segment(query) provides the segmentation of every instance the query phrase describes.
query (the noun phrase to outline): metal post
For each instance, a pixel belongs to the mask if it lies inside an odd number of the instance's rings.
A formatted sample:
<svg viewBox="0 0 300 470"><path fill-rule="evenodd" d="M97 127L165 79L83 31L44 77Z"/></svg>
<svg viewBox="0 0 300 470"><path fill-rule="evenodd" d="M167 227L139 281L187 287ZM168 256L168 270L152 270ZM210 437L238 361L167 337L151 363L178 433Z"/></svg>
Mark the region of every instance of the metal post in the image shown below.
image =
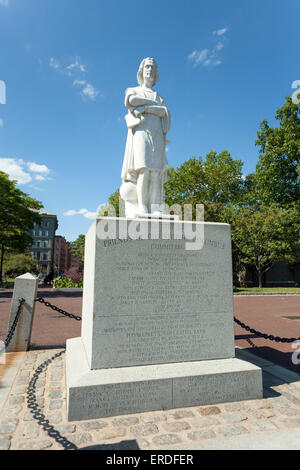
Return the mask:
<svg viewBox="0 0 300 470"><path fill-rule="evenodd" d="M38 278L28 273L16 278L11 306L11 308L8 329L12 326L19 304L19 299L23 298L25 301L13 336L8 347L7 346L6 352L14 352L27 351L29 347L31 335L32 325L35 307L38 283Z"/></svg>

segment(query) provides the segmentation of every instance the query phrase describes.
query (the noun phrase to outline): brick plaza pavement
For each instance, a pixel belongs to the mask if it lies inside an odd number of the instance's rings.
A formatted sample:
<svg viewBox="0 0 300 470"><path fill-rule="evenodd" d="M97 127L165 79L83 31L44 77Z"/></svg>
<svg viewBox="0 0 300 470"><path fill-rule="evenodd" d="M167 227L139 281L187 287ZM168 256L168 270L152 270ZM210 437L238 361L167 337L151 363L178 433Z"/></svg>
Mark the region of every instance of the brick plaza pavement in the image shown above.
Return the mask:
<svg viewBox="0 0 300 470"><path fill-rule="evenodd" d="M286 295L284 296L234 296L234 311L237 318L257 330L282 337L300 337L300 295ZM67 339L81 336L81 323L63 316L37 303L31 339L32 348L54 346L64 347ZM292 363L291 358L294 351L290 343L276 343L262 338L258 338L235 325L236 341L236 346L248 349L259 356L296 372L300 372L300 368ZM82 292L56 292L50 289L43 288L38 290L38 295L42 297L61 308L69 312L80 316L82 307ZM0 291L0 341L5 338L8 321L12 290Z"/></svg>
<svg viewBox="0 0 300 470"><path fill-rule="evenodd" d="M300 384L299 365L292 364L291 357L293 351L290 344L275 343L257 338L236 326L236 345L243 348L236 353L263 367L264 385L264 398L259 400L185 408L177 410L166 410L71 423L67 422L63 347L67 338L80 336L81 323L64 317L38 303L36 311L32 337L33 347L42 349L32 350L22 356L19 367L0 415L0 450L17 449L49 449L84 448L141 450L164 449L190 450L197 449L300 449ZM255 329L275 335L300 337L299 309L300 296L263 297L234 297L235 316ZM81 293L60 293L42 289L38 293L52 303L74 314L81 314ZM7 325L11 295L9 291L0 291L0 330L2 337ZM39 376L28 402L28 391L29 383L38 366L50 357L50 364ZM34 415L28 405L34 406ZM45 420L49 420L49 424L45 427ZM273 360L275 365L266 360Z"/></svg>

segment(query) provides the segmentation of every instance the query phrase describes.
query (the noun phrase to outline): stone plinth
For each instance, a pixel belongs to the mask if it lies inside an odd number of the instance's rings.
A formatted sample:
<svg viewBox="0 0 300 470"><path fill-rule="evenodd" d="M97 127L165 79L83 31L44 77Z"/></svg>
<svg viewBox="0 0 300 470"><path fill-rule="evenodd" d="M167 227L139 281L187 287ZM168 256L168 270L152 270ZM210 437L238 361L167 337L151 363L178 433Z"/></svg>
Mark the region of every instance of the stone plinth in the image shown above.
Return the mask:
<svg viewBox="0 0 300 470"><path fill-rule="evenodd" d="M140 221L136 223L141 232L150 236L157 233L159 238L155 240L100 240L97 236L101 219L93 224L86 237L82 337L91 369L178 362L234 357L233 310L231 250L230 226L224 224L192 224L188 222L172 221ZM171 237L184 235L184 228L189 227L194 230L199 226L199 237L204 236L204 245L202 249L188 250L184 239L162 240L162 231L170 229ZM116 220L117 237L124 227L119 227L123 223L132 236L134 232L133 221Z"/></svg>
<svg viewBox="0 0 300 470"><path fill-rule="evenodd" d="M68 419L72 421L101 418L133 413L220 403L262 398L262 384L261 369L247 362L236 358L216 360L188 362L131 367L91 370L88 365L83 344L80 338L75 338L67 341L67 357L66 368L68 392Z"/></svg>
<svg viewBox="0 0 300 470"><path fill-rule="evenodd" d="M161 220L135 220L106 218L96 220L86 236L83 307L82 338L67 343L67 378L69 419L76 420L142 411L205 404L262 397L261 370L235 358L233 308L231 245L230 225L223 224ZM103 239L108 230L110 239Z"/></svg>

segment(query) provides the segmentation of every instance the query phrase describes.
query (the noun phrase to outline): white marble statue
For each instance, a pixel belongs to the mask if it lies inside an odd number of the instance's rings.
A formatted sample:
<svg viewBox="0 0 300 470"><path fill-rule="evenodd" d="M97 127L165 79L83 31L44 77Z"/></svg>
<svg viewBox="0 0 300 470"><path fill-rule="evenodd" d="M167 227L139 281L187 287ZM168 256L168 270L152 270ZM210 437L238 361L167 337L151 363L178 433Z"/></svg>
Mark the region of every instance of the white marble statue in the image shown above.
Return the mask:
<svg viewBox="0 0 300 470"><path fill-rule="evenodd" d="M145 58L139 68L137 76L139 86L127 89L125 93L125 105L128 110L126 121L128 129L128 134L121 178L123 183L120 189L120 194L125 203L126 217L136 217L148 214L159 215L164 212L164 192L163 185L167 180L166 136L170 128L170 114L163 99L153 88L158 79L157 64L153 58Z"/></svg>

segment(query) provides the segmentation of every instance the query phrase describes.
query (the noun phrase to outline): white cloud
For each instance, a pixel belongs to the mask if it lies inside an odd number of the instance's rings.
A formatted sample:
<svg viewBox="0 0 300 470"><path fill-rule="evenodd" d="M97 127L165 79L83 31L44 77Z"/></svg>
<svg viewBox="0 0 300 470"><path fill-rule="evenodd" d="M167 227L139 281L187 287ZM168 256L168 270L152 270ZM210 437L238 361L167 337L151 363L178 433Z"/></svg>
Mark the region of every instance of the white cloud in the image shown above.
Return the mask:
<svg viewBox="0 0 300 470"><path fill-rule="evenodd" d="M86 66L82 64L80 58L77 56L75 61L69 65L65 67L61 67L58 61L52 57L49 62L49 66L65 74L67 73L68 76L73 78L73 86L77 86L81 87L80 93L83 98L87 98L93 101L95 100L99 93L99 92L92 84L87 82L86 80L82 79L82 73L87 73Z"/></svg>
<svg viewBox="0 0 300 470"><path fill-rule="evenodd" d="M28 184L34 179L38 181L44 181L48 179L45 175L49 175L50 171L48 167L44 165L40 165L32 162L25 162L21 159L7 158L0 158L0 170L8 174L10 179L15 180L21 185Z"/></svg>
<svg viewBox="0 0 300 470"><path fill-rule="evenodd" d="M189 60L194 62L195 65L199 65L198 64L203 62L207 57L209 53L209 51L208 49L204 49L200 51L196 50L194 50L188 57Z"/></svg>
<svg viewBox="0 0 300 470"><path fill-rule="evenodd" d="M90 211L86 209L76 210L71 210L67 211L62 215L66 216L70 216L81 215L86 218L92 220L96 219L97 216L102 205L100 205L96 211Z"/></svg>
<svg viewBox="0 0 300 470"><path fill-rule="evenodd" d="M46 179L44 176L40 175L35 175L34 178L35 180L40 181L45 181Z"/></svg>
<svg viewBox="0 0 300 470"><path fill-rule="evenodd" d="M0 5L7 7L8 7L9 1L7 0L0 0Z"/></svg>
<svg viewBox="0 0 300 470"><path fill-rule="evenodd" d="M21 185L29 183L33 180L30 174L23 169L24 164L23 160L18 160L10 158L0 158L0 171L2 171L8 174L10 178L10 179L15 180Z"/></svg>
<svg viewBox="0 0 300 470"><path fill-rule="evenodd" d="M49 61L49 66L52 68L56 69L56 70L60 68L60 65L59 60L58 62L55 58L51 57Z"/></svg>
<svg viewBox="0 0 300 470"><path fill-rule="evenodd" d="M91 100L94 101L99 93L99 92L92 84L88 83L84 80L74 80L73 82L73 86L82 86L81 94L83 97L87 97Z"/></svg>
<svg viewBox="0 0 300 470"><path fill-rule="evenodd" d="M82 94L86 96L93 101L94 101L99 93L99 91L94 88L94 86L88 83L82 91Z"/></svg>
<svg viewBox="0 0 300 470"><path fill-rule="evenodd" d="M221 29L213 31L213 35L221 36L225 34L228 30L228 28L225 28Z"/></svg>
<svg viewBox="0 0 300 470"><path fill-rule="evenodd" d="M0 127L3 127L4 123L3 119L0 118Z"/></svg>
<svg viewBox="0 0 300 470"><path fill-rule="evenodd" d="M209 66L209 65L214 66L221 64L221 60L218 57L216 48L212 50L206 49L200 50L202 51L194 50L190 55L189 53L188 59L193 63L194 67L197 67L198 65Z"/></svg>
<svg viewBox="0 0 300 470"><path fill-rule="evenodd" d="M36 173L49 174L50 172L49 168L45 165L35 164L37 163L31 162L26 163L26 164L30 172Z"/></svg>
<svg viewBox="0 0 300 470"><path fill-rule="evenodd" d="M80 62L78 57L77 57L74 63L71 64L66 67L66 71L67 70L70 72L68 73L75 72L80 72L85 73L87 72L86 67L86 66L81 63Z"/></svg>
<svg viewBox="0 0 300 470"><path fill-rule="evenodd" d="M86 81L84 80L74 80L73 83L74 87L75 85L79 85L82 86L86 84Z"/></svg>
<svg viewBox="0 0 300 470"><path fill-rule="evenodd" d="M193 65L195 68L199 65L203 65L204 67L211 66L219 66L222 62L219 53L223 50L226 39L224 35L228 30L227 27L219 30L213 31L213 35L215 35L219 37L218 41L216 45L210 49L207 48L200 50L195 49L193 52L188 55L188 59Z"/></svg>

